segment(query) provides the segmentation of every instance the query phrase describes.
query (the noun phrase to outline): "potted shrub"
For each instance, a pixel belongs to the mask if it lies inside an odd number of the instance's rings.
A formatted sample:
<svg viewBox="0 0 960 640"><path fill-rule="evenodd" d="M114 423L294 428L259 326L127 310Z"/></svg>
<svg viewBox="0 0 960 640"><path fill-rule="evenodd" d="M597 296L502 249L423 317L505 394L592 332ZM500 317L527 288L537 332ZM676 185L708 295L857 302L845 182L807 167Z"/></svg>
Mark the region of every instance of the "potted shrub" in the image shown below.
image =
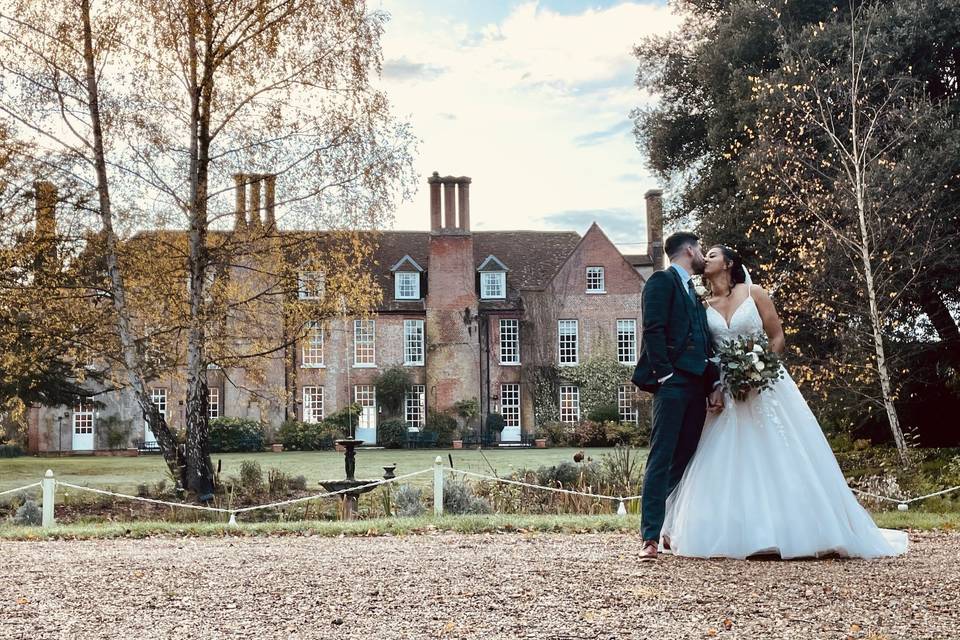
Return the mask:
<svg viewBox="0 0 960 640"><path fill-rule="evenodd" d="M488 414L485 425L487 432L496 434L496 440L499 441L503 430L505 426L505 422L503 417L500 413L492 412Z"/></svg>
<svg viewBox="0 0 960 640"><path fill-rule="evenodd" d="M453 440L453 448L458 449L463 449L463 436L468 433L473 429L473 420L480 414L480 406L477 398L473 398L458 401L453 405L458 415L462 420L462 427L457 431L458 439Z"/></svg>
<svg viewBox="0 0 960 640"><path fill-rule="evenodd" d="M542 428L538 426L535 430L534 435L534 444L535 448L546 448L547 444L547 439L546 434Z"/></svg>

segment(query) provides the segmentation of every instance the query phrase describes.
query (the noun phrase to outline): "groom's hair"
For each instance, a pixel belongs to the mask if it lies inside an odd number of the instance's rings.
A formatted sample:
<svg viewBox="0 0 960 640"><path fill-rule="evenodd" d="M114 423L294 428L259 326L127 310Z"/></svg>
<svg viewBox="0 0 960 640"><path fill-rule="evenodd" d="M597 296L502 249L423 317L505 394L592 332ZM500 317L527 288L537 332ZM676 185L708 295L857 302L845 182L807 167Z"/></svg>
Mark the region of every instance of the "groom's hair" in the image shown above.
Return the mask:
<svg viewBox="0 0 960 640"><path fill-rule="evenodd" d="M664 251L669 258L676 256L683 248L689 244L696 245L699 241L699 237L691 231L680 231L672 234L667 237L664 244Z"/></svg>

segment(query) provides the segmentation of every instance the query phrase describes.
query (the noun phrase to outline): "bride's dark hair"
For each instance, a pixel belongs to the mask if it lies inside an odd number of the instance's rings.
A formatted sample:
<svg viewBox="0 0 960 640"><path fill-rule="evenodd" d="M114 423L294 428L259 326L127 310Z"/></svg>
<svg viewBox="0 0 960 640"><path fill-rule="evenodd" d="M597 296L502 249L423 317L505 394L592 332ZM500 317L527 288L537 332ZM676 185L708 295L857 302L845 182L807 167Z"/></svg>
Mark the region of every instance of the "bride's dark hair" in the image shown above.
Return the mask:
<svg viewBox="0 0 960 640"><path fill-rule="evenodd" d="M722 253L725 263L731 266L729 271L730 281L730 285L727 296L732 294L733 287L737 284L746 282L746 274L743 267L743 261L739 254L731 248L725 245L715 245L711 248L717 249Z"/></svg>

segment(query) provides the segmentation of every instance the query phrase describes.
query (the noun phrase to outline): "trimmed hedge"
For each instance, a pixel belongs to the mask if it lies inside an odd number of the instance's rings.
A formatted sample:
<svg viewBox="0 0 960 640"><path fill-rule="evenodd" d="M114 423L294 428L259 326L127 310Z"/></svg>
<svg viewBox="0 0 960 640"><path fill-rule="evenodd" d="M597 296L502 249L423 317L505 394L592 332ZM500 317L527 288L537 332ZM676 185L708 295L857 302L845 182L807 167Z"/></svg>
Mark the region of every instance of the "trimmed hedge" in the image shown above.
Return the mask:
<svg viewBox="0 0 960 640"><path fill-rule="evenodd" d="M305 451L326 450L334 448L334 440L344 438L346 432L338 426L329 422L311 423L296 421L285 421L276 433L277 440L283 444L284 450L293 451Z"/></svg>
<svg viewBox="0 0 960 640"><path fill-rule="evenodd" d="M13 444L0 444L0 458L11 458L23 456L24 452L20 446Z"/></svg>
<svg viewBox="0 0 960 640"><path fill-rule="evenodd" d="M248 419L223 417L210 420L210 442L211 452L216 453L241 452L258 452L264 449L264 429L260 422Z"/></svg>
<svg viewBox="0 0 960 640"><path fill-rule="evenodd" d="M380 445L390 449L398 449L403 447L406 441L407 427L403 421L396 419L383 421L377 428L377 433Z"/></svg>

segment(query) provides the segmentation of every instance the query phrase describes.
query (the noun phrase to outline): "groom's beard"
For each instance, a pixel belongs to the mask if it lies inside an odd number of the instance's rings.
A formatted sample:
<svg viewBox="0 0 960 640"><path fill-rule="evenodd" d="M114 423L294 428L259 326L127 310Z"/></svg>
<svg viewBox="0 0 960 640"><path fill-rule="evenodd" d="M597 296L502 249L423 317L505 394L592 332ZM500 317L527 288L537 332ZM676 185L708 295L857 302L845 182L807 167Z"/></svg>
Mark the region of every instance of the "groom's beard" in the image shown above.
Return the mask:
<svg viewBox="0 0 960 640"><path fill-rule="evenodd" d="M695 260L692 264L692 270L694 275L703 275L705 268L705 260Z"/></svg>

